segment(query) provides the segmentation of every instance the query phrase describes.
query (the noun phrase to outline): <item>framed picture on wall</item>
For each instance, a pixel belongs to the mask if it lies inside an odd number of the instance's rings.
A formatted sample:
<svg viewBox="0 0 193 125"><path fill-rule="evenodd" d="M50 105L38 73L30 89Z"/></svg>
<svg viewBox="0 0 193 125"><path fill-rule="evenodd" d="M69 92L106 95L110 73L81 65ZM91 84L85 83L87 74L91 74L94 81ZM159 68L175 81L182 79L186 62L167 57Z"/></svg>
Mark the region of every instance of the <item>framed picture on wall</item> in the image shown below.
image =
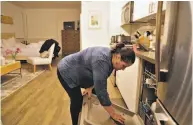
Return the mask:
<svg viewBox="0 0 193 125"><path fill-rule="evenodd" d="M96 29L101 28L101 16L100 12L89 12L89 28Z"/></svg>

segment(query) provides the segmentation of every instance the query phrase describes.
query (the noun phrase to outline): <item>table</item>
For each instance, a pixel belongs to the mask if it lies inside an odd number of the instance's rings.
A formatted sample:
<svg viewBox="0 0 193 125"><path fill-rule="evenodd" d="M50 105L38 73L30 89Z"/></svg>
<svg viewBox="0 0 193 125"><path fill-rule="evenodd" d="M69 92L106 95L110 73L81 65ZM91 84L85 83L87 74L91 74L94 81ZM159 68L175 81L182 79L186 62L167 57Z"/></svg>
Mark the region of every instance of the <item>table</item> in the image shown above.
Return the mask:
<svg viewBox="0 0 193 125"><path fill-rule="evenodd" d="M22 78L21 68L21 64L20 61L14 61L12 62L11 62L5 65L1 66L0 65L1 73L0 74L1 76L7 74L20 74ZM20 73L10 73L13 71L18 69L20 69Z"/></svg>

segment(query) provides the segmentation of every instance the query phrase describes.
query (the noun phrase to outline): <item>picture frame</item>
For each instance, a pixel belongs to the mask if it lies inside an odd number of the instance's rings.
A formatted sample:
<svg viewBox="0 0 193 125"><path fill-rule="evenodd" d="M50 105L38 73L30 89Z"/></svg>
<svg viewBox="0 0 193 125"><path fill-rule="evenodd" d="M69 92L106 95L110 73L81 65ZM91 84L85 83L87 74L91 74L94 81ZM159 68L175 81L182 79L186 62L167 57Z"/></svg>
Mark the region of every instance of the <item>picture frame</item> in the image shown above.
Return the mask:
<svg viewBox="0 0 193 125"><path fill-rule="evenodd" d="M101 28L101 16L100 12L92 11L94 12L89 12L89 16L88 19L89 17L88 27L92 29L97 29Z"/></svg>
<svg viewBox="0 0 193 125"><path fill-rule="evenodd" d="M9 16L1 15L1 23L4 24L13 24L13 18Z"/></svg>

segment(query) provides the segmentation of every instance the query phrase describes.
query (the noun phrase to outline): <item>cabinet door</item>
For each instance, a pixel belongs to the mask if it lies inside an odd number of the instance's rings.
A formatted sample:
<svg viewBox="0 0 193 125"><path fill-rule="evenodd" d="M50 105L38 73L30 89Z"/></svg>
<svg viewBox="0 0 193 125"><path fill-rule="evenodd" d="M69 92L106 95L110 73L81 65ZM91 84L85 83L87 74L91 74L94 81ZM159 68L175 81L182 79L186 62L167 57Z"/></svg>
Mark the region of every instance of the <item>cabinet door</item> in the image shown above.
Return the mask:
<svg viewBox="0 0 193 125"><path fill-rule="evenodd" d="M139 60L137 57L135 63L131 66L127 68L123 71L117 71L116 81L117 85L118 88L126 104L130 111L135 112L137 107L136 106L136 102L137 98L136 96L138 87L137 89L138 70L138 66Z"/></svg>
<svg viewBox="0 0 193 125"><path fill-rule="evenodd" d="M149 3L148 14L148 15L157 13L158 5L158 1L153 1L155 2L147 2ZM166 10L166 5L167 1L163 1L163 3L162 10Z"/></svg>
<svg viewBox="0 0 193 125"><path fill-rule="evenodd" d="M144 0L145 1L134 1L134 6L133 17L134 22L135 21L148 15L149 2Z"/></svg>
<svg viewBox="0 0 193 125"><path fill-rule="evenodd" d="M152 1L154 2L148 2L148 15L156 13L157 11L158 2L156 1Z"/></svg>
<svg viewBox="0 0 193 125"><path fill-rule="evenodd" d="M166 7L167 1L163 1L163 9L161 10L166 10Z"/></svg>
<svg viewBox="0 0 193 125"><path fill-rule="evenodd" d="M133 20L135 21L139 19L143 18L149 15L157 13L158 3L158 1L134 1L134 5ZM161 10L166 10L166 5L167 1L164 1L163 4L163 9Z"/></svg>

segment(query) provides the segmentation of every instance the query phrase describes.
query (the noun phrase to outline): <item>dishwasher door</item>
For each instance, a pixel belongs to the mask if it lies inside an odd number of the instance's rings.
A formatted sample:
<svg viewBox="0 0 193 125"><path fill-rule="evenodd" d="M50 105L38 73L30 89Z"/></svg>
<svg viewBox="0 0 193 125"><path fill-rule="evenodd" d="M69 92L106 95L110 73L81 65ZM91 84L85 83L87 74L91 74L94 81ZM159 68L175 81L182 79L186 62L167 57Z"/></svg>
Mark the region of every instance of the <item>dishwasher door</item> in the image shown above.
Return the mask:
<svg viewBox="0 0 193 125"><path fill-rule="evenodd" d="M82 110L79 121L81 123L78 125L114 125L112 120L109 115L105 110L100 104L99 100L98 99L94 94L89 100L87 96L84 96L83 104L82 106ZM122 115L125 119L125 124L123 125L143 125L139 120L138 115L118 105L112 103L113 108L114 106L115 111Z"/></svg>

